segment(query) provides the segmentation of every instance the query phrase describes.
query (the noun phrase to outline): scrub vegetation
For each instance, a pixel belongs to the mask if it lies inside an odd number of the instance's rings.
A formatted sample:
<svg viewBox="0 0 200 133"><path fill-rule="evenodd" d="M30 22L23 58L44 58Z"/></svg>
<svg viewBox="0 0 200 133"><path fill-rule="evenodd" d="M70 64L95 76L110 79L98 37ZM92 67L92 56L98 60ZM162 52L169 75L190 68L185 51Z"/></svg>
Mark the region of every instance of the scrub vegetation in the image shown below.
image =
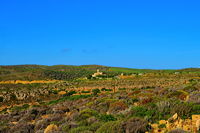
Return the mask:
<svg viewBox="0 0 200 133"><path fill-rule="evenodd" d="M58 133L127 133L164 132L198 132L199 128L198 119L200 122L200 69L193 68L178 70L155 70L120 68L95 65L75 66L63 66L65 65L53 66L21 65L19 66L0 66L0 132L5 133L15 132L24 133L49 133L53 132ZM185 124L183 127L175 125L180 121ZM186 123L191 120L195 124L191 126ZM103 73L98 74L99 71Z"/></svg>

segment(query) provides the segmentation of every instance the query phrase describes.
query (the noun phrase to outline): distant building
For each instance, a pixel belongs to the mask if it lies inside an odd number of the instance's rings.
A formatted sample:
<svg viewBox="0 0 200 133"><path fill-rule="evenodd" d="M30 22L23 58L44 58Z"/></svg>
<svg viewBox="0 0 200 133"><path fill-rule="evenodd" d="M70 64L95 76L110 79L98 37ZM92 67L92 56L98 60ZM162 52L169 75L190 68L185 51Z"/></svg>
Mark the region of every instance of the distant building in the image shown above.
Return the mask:
<svg viewBox="0 0 200 133"><path fill-rule="evenodd" d="M142 73L137 74L140 76L141 76L144 74Z"/></svg>
<svg viewBox="0 0 200 133"><path fill-rule="evenodd" d="M175 74L180 74L180 72L175 72Z"/></svg>
<svg viewBox="0 0 200 133"><path fill-rule="evenodd" d="M92 77L96 77L100 75L103 75L103 72L100 72L98 68L97 71L97 72L92 75Z"/></svg>

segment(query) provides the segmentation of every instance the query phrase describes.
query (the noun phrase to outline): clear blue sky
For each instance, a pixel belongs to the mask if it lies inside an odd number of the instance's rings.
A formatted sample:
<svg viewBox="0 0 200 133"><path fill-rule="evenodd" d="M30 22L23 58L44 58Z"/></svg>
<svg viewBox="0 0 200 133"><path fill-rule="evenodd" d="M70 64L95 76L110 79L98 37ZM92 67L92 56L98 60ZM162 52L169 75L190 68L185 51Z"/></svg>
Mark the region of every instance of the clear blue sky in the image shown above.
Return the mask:
<svg viewBox="0 0 200 133"><path fill-rule="evenodd" d="M29 64L55 65L58 64L75 65L90 64L97 64L111 66L118 66L136 68L171 69L191 67L200 67L200 0L0 0L0 65Z"/></svg>

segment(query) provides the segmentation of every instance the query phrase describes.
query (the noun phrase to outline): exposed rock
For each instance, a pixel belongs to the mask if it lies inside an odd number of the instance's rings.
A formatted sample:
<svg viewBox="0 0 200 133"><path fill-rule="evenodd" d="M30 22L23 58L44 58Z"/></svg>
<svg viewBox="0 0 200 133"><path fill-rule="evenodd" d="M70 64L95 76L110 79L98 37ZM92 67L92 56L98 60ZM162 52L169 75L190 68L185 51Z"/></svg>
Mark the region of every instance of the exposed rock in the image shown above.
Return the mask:
<svg viewBox="0 0 200 133"><path fill-rule="evenodd" d="M53 133L54 131L58 131L58 129L57 125L51 124L52 125L48 125L46 129L45 128L44 133Z"/></svg>

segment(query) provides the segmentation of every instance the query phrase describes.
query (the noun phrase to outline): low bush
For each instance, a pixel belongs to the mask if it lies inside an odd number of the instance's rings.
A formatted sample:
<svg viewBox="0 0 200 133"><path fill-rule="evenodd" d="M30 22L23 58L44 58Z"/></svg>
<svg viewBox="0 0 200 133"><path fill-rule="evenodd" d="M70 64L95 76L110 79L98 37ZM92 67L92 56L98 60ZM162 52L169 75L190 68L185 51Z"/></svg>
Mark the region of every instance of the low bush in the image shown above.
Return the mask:
<svg viewBox="0 0 200 133"><path fill-rule="evenodd" d="M2 97L0 97L0 102L3 102L4 98Z"/></svg>
<svg viewBox="0 0 200 133"><path fill-rule="evenodd" d="M109 108L109 112L112 113L118 113L118 112L126 109L127 108L129 107L123 102L121 101L117 101L115 102L110 104Z"/></svg>
<svg viewBox="0 0 200 133"><path fill-rule="evenodd" d="M88 127L86 126L79 126L81 127L74 128L69 131L69 133L85 133L83 132L88 131Z"/></svg>
<svg viewBox="0 0 200 133"><path fill-rule="evenodd" d="M71 100L72 101L80 99L88 98L92 96L90 95L73 95L75 96L71 96L65 99L67 100Z"/></svg>
<svg viewBox="0 0 200 133"><path fill-rule="evenodd" d="M94 132L99 128L102 126L103 122L98 122L94 123L89 126L88 127L89 130L93 132Z"/></svg>
<svg viewBox="0 0 200 133"><path fill-rule="evenodd" d="M94 96L95 94L95 96L102 91L99 90L101 89L93 89L92 92Z"/></svg>
<svg viewBox="0 0 200 133"><path fill-rule="evenodd" d="M97 116L98 114L95 110L89 109L85 109L81 111L80 110L80 114L78 118L79 122L81 120L87 120L85 119L89 118L93 116Z"/></svg>
<svg viewBox="0 0 200 133"><path fill-rule="evenodd" d="M143 133L147 131L148 131L149 126L147 121L144 120L139 118L130 118L130 119L126 121L123 123L123 127L124 127L126 132L129 133Z"/></svg>
<svg viewBox="0 0 200 133"><path fill-rule="evenodd" d="M192 114L200 114L200 104L193 104L192 109L191 115Z"/></svg>
<svg viewBox="0 0 200 133"><path fill-rule="evenodd" d="M10 100L13 101L17 100L17 98L15 94L10 94Z"/></svg>
<svg viewBox="0 0 200 133"><path fill-rule="evenodd" d="M34 130L37 131L38 130L42 130L46 128L50 123L50 121L46 119L41 119L43 120L38 120L35 124Z"/></svg>
<svg viewBox="0 0 200 133"><path fill-rule="evenodd" d="M72 101L80 99L85 98L91 97L91 95L75 95L73 96L67 96L60 98L61 99L51 101L47 103L47 105L51 105L56 104L60 102L66 101L67 100Z"/></svg>
<svg viewBox="0 0 200 133"><path fill-rule="evenodd" d="M132 100L132 104L133 103L140 101L136 98L133 98Z"/></svg>
<svg viewBox="0 0 200 133"><path fill-rule="evenodd" d="M110 89L102 88L101 91L112 91L112 89Z"/></svg>
<svg viewBox="0 0 200 133"><path fill-rule="evenodd" d="M30 105L29 104L25 104L21 106L14 106L12 109L11 107L11 111L20 111L28 109Z"/></svg>
<svg viewBox="0 0 200 133"><path fill-rule="evenodd" d="M64 96L70 96L77 93L76 91L71 91L67 92Z"/></svg>
<svg viewBox="0 0 200 133"><path fill-rule="evenodd" d="M183 89L183 90L190 93L191 92L198 91L198 88L197 88L193 86L188 86Z"/></svg>
<svg viewBox="0 0 200 133"><path fill-rule="evenodd" d="M125 132L122 126L122 122L120 121L109 121L111 122L107 122L102 125L99 129L97 129L96 133L124 133Z"/></svg>
<svg viewBox="0 0 200 133"><path fill-rule="evenodd" d="M56 94L58 94L59 91L57 90L51 90L51 93Z"/></svg>
<svg viewBox="0 0 200 133"><path fill-rule="evenodd" d="M2 132L8 132L7 129L8 131L8 126L7 128L8 124L7 126L8 122L8 121L1 120L0 123L0 132L4 133Z"/></svg>
<svg viewBox="0 0 200 133"><path fill-rule="evenodd" d="M81 91L81 93L90 93L90 91Z"/></svg>
<svg viewBox="0 0 200 133"><path fill-rule="evenodd" d="M192 112L193 105L190 103L181 102L177 102L173 107L170 107L170 114L172 115L176 113L179 114L177 115L184 119L190 117Z"/></svg>
<svg viewBox="0 0 200 133"><path fill-rule="evenodd" d="M159 128L166 128L166 124L162 124L157 127Z"/></svg>
<svg viewBox="0 0 200 133"><path fill-rule="evenodd" d="M144 118L146 116L154 114L145 107L141 106L134 106L132 109L132 115L138 117Z"/></svg>
<svg viewBox="0 0 200 133"><path fill-rule="evenodd" d="M176 91L171 92L168 94L167 95L168 98L177 98L183 93L181 92L176 90Z"/></svg>
<svg viewBox="0 0 200 133"><path fill-rule="evenodd" d="M126 88L118 88L118 90L122 91L128 89Z"/></svg>
<svg viewBox="0 0 200 133"><path fill-rule="evenodd" d="M34 133L34 125L33 124L25 123L20 123L16 125L11 128L10 128L9 132L11 133L11 132L15 133L14 132L16 133L16 131L19 133Z"/></svg>
<svg viewBox="0 0 200 133"><path fill-rule="evenodd" d="M160 112L157 111L156 108L149 104L150 105L142 106L134 106L131 110L131 116L133 117L137 117L142 118L151 122L154 122L160 119L161 118L160 116Z"/></svg>
<svg viewBox="0 0 200 133"><path fill-rule="evenodd" d="M112 115L102 114L101 114L97 116L99 120L106 122L111 121L116 121L118 119L116 118Z"/></svg>

